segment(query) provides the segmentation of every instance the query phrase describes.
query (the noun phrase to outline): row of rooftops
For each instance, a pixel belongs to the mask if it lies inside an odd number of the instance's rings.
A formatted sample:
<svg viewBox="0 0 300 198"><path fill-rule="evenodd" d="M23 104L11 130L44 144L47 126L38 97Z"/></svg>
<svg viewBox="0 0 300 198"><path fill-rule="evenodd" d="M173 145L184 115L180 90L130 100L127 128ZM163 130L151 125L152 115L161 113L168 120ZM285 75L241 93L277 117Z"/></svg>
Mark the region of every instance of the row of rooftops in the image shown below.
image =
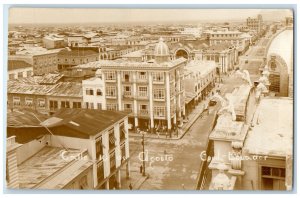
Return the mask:
<svg viewBox="0 0 300 198"><path fill-rule="evenodd" d="M81 83L73 82L61 82L61 78L62 79L64 75L58 73L56 74L50 73L43 76L34 76L25 78L21 78L12 80L9 80L7 86L7 93L22 94L43 95L47 96L76 97L82 97L82 88Z"/></svg>
<svg viewBox="0 0 300 198"><path fill-rule="evenodd" d="M33 110L24 110L20 111L16 110L10 111L7 112L7 137L16 136L16 141L19 143L25 143L44 135L50 134L46 127L51 130L52 134L62 136L89 139L90 137L98 134L112 126L116 123L124 119L128 114L124 112L92 109L61 109L53 115L49 116L39 113Z"/></svg>
<svg viewBox="0 0 300 198"><path fill-rule="evenodd" d="M159 63L157 63L154 59L153 62L144 62L128 61L127 59L107 60L101 60L81 65L76 66L73 68L82 69L98 69L102 68L103 69L112 67L129 68L171 68L178 65L183 63L187 61L186 60L185 58L178 58L180 59L171 60L167 62Z"/></svg>

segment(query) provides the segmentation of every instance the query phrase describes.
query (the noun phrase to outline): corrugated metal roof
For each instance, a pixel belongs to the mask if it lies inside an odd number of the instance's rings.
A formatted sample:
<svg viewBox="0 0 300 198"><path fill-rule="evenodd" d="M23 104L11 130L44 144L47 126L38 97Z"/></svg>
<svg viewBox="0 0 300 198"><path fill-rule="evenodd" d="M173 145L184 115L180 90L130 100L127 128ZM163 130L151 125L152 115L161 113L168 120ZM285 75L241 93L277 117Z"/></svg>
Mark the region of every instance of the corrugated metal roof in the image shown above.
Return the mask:
<svg viewBox="0 0 300 198"><path fill-rule="evenodd" d="M66 133L67 130L73 133L72 136L76 136L75 132L76 132L90 136L91 135L95 135L100 132L122 119L128 115L127 113L110 111L103 110L81 109L62 109L52 116L63 120L58 120L54 124L52 121L51 125L47 126L47 120L41 124L50 128L54 131L55 134ZM69 134L64 134L67 135Z"/></svg>
<svg viewBox="0 0 300 198"><path fill-rule="evenodd" d="M51 90L51 91L47 93L47 95L51 96L55 96L72 97L82 97L82 85L81 83L73 82L60 82L52 89Z"/></svg>

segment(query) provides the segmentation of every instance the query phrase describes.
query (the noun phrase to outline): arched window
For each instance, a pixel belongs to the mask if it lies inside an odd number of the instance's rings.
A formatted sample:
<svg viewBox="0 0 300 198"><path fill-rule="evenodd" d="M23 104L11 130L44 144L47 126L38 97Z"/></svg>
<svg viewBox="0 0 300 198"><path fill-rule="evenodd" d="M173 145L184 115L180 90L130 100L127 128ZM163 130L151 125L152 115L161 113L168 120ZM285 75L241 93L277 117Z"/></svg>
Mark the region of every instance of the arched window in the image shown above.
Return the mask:
<svg viewBox="0 0 300 198"><path fill-rule="evenodd" d="M97 96L102 96L102 91L99 89L97 89Z"/></svg>

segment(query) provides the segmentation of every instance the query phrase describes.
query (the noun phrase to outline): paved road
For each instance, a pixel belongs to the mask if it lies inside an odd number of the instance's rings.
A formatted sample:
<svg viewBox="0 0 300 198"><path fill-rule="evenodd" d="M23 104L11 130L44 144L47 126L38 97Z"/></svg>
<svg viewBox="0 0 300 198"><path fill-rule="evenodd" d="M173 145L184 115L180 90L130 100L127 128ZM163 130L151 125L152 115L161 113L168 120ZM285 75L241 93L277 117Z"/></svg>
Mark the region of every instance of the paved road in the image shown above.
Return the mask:
<svg viewBox="0 0 300 198"><path fill-rule="evenodd" d="M196 181L201 161L200 156L201 152L206 149L206 141L211 130L213 119L213 115L217 108L217 106L215 106L209 115L206 114L198 118L189 131L181 140L170 140L148 139L146 140L145 147L149 160L146 164L146 171L150 176L150 178L146 180L140 188L141 189L153 190L158 189L171 190L186 189L193 190L195 189ZM136 138L130 138L131 168L133 172L139 172L139 168L142 163L139 159L139 154L142 148L140 139ZM127 189L127 186L123 187Z"/></svg>

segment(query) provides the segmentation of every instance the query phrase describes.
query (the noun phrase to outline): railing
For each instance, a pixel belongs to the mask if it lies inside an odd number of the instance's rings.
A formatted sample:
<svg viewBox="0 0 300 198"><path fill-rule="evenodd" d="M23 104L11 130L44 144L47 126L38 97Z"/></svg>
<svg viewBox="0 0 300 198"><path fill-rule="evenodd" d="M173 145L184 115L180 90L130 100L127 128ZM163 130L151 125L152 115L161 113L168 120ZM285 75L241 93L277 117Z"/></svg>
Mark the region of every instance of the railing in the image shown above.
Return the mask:
<svg viewBox="0 0 300 198"><path fill-rule="evenodd" d="M16 136L10 136L12 137L8 137L7 140L6 145L9 146L14 145L15 144L15 140Z"/></svg>
<svg viewBox="0 0 300 198"><path fill-rule="evenodd" d="M126 98L132 98L133 96L132 92L130 91L124 91L123 93L123 97Z"/></svg>
<svg viewBox="0 0 300 198"><path fill-rule="evenodd" d="M146 116L150 115L149 114L149 111L145 109L146 110L141 110L139 111L139 115Z"/></svg>

